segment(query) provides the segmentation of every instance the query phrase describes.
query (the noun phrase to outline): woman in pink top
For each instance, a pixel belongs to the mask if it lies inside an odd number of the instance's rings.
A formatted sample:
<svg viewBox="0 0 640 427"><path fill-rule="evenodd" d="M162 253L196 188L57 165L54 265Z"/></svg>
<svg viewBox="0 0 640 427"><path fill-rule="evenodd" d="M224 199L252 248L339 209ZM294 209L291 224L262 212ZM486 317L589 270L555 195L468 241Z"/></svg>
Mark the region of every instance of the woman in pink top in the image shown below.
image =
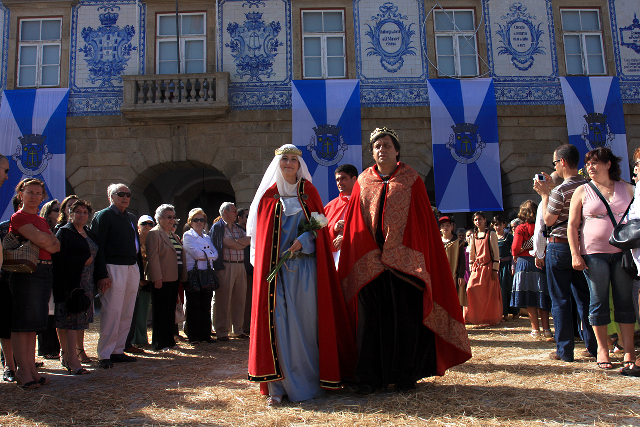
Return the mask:
<svg viewBox="0 0 640 427"><path fill-rule="evenodd" d="M601 147L586 153L585 158L585 166L592 181L577 188L571 199L568 227L568 238L571 250L573 269L584 271L590 290L589 322L593 327L598 345L597 366L602 369L612 369L608 348L607 326L610 322L609 299L609 289L611 284L615 320L619 323L624 347L624 365L633 366L635 359L633 339L635 318L634 307L631 299L633 279L621 269L622 254L620 249L609 245L608 241L614 226L603 202L590 184L594 185L608 202L616 222L620 222L633 197L633 186L620 180L621 170L619 165L621 158L615 156L610 149ZM579 236L578 232L582 222Z"/></svg>

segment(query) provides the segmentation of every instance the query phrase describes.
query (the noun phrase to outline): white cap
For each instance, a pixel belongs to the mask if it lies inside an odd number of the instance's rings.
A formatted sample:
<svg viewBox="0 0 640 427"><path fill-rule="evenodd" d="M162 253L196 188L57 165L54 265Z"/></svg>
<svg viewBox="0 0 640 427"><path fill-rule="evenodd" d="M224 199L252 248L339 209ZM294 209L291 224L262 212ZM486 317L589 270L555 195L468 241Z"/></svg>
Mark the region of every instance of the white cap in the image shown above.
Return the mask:
<svg viewBox="0 0 640 427"><path fill-rule="evenodd" d="M148 215L143 215L139 217L138 221L138 225L140 225L142 222L149 221L153 223L155 223L152 217Z"/></svg>

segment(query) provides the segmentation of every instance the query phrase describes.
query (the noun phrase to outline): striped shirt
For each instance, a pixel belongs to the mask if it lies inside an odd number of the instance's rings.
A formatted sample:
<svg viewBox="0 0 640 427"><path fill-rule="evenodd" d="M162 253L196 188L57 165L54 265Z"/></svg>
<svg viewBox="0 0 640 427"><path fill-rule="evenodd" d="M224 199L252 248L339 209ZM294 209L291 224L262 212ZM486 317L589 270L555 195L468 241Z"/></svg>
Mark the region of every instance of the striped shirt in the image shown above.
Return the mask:
<svg viewBox="0 0 640 427"><path fill-rule="evenodd" d="M563 224L553 229L551 236L561 238L567 238L567 234L569 211L570 204L573 193L578 187L586 183L585 179L578 175L565 179L563 183L551 190L546 212L553 215L559 215L554 224L554 226L559 223L565 221Z"/></svg>
<svg viewBox="0 0 640 427"><path fill-rule="evenodd" d="M169 238L176 252L177 256L177 261L178 265L182 265L182 252L183 248L181 244L175 239L173 235L172 234Z"/></svg>
<svg viewBox="0 0 640 427"><path fill-rule="evenodd" d="M244 261L244 249L239 250L233 249L223 245L223 261L237 262L238 261ZM224 231L224 237L228 237L232 239L237 239L245 236L245 232L236 224L232 222L230 230L229 224L225 224Z"/></svg>

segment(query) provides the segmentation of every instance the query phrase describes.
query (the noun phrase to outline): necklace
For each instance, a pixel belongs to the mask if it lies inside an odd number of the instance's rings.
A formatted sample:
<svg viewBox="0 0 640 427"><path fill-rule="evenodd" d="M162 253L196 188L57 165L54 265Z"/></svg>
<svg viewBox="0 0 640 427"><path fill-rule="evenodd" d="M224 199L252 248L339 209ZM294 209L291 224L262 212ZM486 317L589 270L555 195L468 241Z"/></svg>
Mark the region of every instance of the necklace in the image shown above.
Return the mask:
<svg viewBox="0 0 640 427"><path fill-rule="evenodd" d="M602 188L600 187L603 187L609 195L613 195L613 191L611 190L606 186L605 185L601 185L594 181L594 182L598 188L602 191Z"/></svg>

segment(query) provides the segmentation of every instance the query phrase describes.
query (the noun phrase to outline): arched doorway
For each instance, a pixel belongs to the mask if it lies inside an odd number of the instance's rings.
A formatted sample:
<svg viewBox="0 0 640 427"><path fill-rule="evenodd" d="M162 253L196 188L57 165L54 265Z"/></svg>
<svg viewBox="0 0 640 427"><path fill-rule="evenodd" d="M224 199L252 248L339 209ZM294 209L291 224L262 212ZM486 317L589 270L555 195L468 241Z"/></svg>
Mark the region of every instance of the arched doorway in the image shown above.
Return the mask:
<svg viewBox="0 0 640 427"><path fill-rule="evenodd" d="M153 216L157 207L165 203L174 205L176 209L176 215L181 219L178 230L181 235L183 226L186 222L189 210L196 207L202 208L207 215L209 224L219 215L218 211L221 204L226 201L235 202L235 192L229 180L224 174L208 165L195 162L186 163L180 168L175 168L176 164L166 165L158 165L165 170L155 167L153 172L149 172L139 176L131 185L133 191L142 196L132 199L131 211L138 215L147 214Z"/></svg>

